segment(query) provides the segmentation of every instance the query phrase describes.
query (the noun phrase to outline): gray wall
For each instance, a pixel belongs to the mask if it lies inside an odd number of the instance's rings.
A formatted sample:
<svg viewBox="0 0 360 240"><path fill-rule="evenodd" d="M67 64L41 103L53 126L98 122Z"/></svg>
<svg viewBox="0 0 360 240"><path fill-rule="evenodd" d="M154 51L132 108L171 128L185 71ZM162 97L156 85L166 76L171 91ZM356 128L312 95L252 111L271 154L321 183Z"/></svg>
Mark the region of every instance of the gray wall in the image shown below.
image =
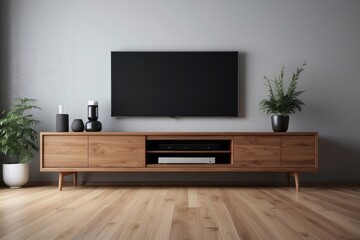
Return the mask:
<svg viewBox="0 0 360 240"><path fill-rule="evenodd" d="M27 96L38 99L42 111L36 115L42 121L39 131L54 131L57 104L66 104L71 119L78 118L86 119L86 107L88 99L98 99L100 108L100 118L106 131L271 131L270 118L257 110L259 101L267 96L263 75L273 77L284 63L287 79L305 59L309 62L299 82L299 88L307 91L301 98L306 104L302 112L292 116L289 131L318 131L320 135L320 172L304 174L303 180L311 182L360 182L360 130L359 123L360 81L358 72L360 68L360 0L267 0L260 1L242 0L186 0L182 1L152 0L121 1L115 0L17 0L7 1L1 0L1 107L7 106L11 98ZM110 51L127 51L206 50L235 50L241 52L243 84L242 95L242 116L238 118L110 118ZM91 181L113 181L176 180L203 181L278 182L284 180L284 175L279 173L201 174L162 174L84 173L79 177ZM31 165L31 178L32 182L56 180L56 173L39 173L38 157Z"/></svg>

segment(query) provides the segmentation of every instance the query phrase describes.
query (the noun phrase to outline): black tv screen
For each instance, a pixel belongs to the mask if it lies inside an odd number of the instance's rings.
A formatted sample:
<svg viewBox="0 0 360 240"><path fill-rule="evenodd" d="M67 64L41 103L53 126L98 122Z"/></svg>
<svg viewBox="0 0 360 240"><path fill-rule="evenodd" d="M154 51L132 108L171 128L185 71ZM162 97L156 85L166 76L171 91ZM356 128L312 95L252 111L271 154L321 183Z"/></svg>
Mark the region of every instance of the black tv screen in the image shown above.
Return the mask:
<svg viewBox="0 0 360 240"><path fill-rule="evenodd" d="M111 52L111 116L167 116L171 117L182 116L238 116L238 52Z"/></svg>

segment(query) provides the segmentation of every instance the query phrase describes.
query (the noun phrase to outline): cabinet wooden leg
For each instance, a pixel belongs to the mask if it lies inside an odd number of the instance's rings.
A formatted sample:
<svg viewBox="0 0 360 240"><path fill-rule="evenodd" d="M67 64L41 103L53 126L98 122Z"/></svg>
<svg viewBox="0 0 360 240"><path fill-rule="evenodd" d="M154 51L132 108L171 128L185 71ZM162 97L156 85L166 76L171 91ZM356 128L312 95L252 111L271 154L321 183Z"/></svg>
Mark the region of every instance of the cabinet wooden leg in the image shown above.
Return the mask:
<svg viewBox="0 0 360 240"><path fill-rule="evenodd" d="M63 182L63 178L64 176L62 172L60 172L59 175L59 180L58 187L59 191L62 191Z"/></svg>
<svg viewBox="0 0 360 240"><path fill-rule="evenodd" d="M296 191L299 192L300 190L299 175L299 173L295 172L294 175L295 181Z"/></svg>
<svg viewBox="0 0 360 240"><path fill-rule="evenodd" d="M65 176L69 175L74 174L73 177L73 185L76 186L77 186L77 172L60 172L59 175L59 186L58 184L59 191L62 191L63 181L64 176Z"/></svg>
<svg viewBox="0 0 360 240"><path fill-rule="evenodd" d="M298 172L294 172L292 173L287 173L292 176L293 176L295 180L295 184L296 190L298 193L300 190L300 185L299 178L299 174Z"/></svg>

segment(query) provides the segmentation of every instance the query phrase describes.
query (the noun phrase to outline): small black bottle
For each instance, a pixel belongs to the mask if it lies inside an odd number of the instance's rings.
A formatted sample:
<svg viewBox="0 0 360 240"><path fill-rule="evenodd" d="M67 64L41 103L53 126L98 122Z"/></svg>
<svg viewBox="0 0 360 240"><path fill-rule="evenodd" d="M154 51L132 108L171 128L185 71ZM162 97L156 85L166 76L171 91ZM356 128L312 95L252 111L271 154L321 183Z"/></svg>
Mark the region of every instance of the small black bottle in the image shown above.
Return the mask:
<svg viewBox="0 0 360 240"><path fill-rule="evenodd" d="M58 113L56 115L56 132L68 132L69 130L69 115L64 113L65 111L65 107L64 109L63 105L58 105Z"/></svg>
<svg viewBox="0 0 360 240"><path fill-rule="evenodd" d="M89 120L85 125L85 130L88 132L98 132L102 130L102 125L100 121L97 121L98 117L98 102L94 100L89 100L87 109L88 119Z"/></svg>

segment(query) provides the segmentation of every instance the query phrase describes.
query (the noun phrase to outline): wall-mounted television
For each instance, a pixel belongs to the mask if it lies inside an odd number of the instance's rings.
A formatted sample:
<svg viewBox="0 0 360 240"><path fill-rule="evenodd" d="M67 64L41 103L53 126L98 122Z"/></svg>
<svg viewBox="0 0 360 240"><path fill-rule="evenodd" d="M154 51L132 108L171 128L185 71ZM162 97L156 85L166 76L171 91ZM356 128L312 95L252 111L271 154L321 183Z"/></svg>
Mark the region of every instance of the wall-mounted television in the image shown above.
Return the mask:
<svg viewBox="0 0 360 240"><path fill-rule="evenodd" d="M113 117L118 116L166 116L170 117L185 116L210 116L214 117L227 116L238 116L238 51L212 51L210 52L111 52L111 114Z"/></svg>

